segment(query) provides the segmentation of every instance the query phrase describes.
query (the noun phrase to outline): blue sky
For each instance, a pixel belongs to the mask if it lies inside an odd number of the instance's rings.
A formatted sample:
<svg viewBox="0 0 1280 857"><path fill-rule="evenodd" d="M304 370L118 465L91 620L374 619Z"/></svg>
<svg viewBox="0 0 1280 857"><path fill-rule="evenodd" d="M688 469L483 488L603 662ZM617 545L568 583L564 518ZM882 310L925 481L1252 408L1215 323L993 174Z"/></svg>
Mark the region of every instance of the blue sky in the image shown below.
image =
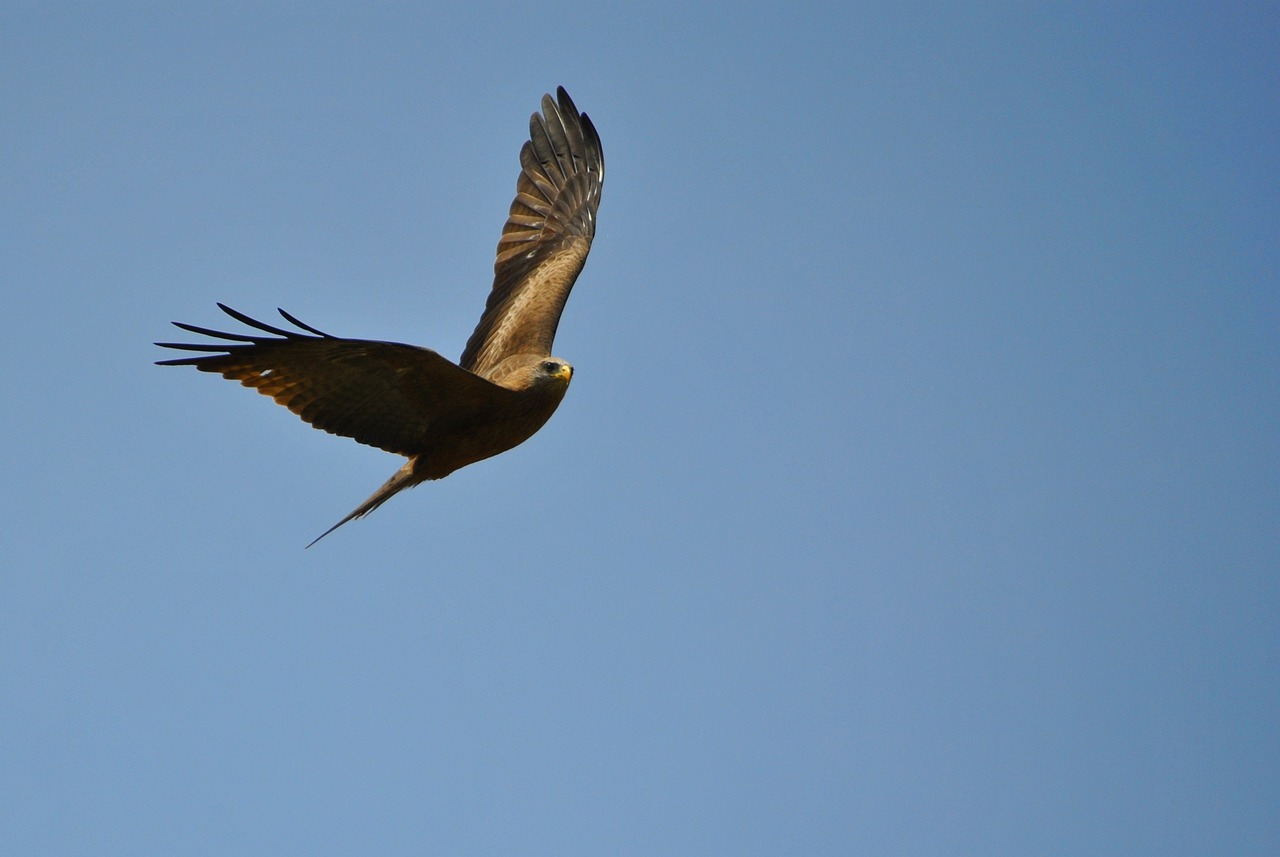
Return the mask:
<svg viewBox="0 0 1280 857"><path fill-rule="evenodd" d="M506 5L10 4L0 27L0 276L5 296L0 422L10 452L0 493L0 851L28 855L655 855L1268 855L1279 853L1280 354L1279 15L1271 4L796 5ZM218 300L263 317L279 306L334 334L421 343L456 358L480 314L530 112L560 83L597 124L609 163L595 246L561 323L555 351L577 367L572 389L547 428L518 449L402 495L306 552L302 547L381 484L401 460L310 429L270 401L210 375L152 366L174 319L219 327Z"/></svg>

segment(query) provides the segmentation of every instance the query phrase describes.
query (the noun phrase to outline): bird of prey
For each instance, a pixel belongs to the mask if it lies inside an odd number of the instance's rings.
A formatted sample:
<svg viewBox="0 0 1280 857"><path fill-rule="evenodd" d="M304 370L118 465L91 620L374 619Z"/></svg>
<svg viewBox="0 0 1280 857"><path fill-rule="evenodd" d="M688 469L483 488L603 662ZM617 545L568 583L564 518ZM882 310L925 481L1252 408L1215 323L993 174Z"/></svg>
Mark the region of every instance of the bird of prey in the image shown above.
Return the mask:
<svg viewBox="0 0 1280 857"><path fill-rule="evenodd" d="M257 332L232 334L174 321L182 330L222 340L203 344L155 343L163 347L203 354L156 362L160 365L188 365L232 379L275 399L314 427L407 457L407 462L367 500L310 544L351 520L367 515L399 491L516 447L541 428L560 404L574 372L570 364L550 354L564 304L587 258L594 234L604 172L602 147L596 129L561 86L554 100L546 94L530 122L530 135L520 151L521 169L514 198L497 249L493 283L484 312L457 364L434 351L413 345L330 336L281 309L277 311L297 330L274 327L219 303L224 312Z"/></svg>

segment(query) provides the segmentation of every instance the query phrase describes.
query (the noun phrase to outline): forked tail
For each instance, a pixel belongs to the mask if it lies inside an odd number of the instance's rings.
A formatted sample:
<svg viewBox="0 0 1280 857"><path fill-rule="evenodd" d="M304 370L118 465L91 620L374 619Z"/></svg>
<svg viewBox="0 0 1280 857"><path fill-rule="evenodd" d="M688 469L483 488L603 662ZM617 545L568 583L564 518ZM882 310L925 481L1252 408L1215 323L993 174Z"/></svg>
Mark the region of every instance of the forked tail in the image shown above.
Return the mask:
<svg viewBox="0 0 1280 857"><path fill-rule="evenodd" d="M410 487L418 481L413 478L413 460L411 459L364 502L354 510L311 542L306 547L310 547L347 522L364 516L376 509L392 496L405 488Z"/></svg>

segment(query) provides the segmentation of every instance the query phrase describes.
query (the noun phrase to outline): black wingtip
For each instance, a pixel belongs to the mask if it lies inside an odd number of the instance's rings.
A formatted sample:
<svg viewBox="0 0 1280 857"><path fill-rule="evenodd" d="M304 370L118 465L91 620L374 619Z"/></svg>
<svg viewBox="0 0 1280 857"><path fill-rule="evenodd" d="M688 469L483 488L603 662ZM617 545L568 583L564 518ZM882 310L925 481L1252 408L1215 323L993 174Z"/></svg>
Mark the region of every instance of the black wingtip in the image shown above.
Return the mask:
<svg viewBox="0 0 1280 857"><path fill-rule="evenodd" d="M320 330L300 320L282 308L277 307L278 313L289 322L301 329L324 338L332 339L336 337Z"/></svg>
<svg viewBox="0 0 1280 857"><path fill-rule="evenodd" d="M217 306L228 315L246 325L273 335L291 339L299 338L300 334L274 327L251 317L218 301Z"/></svg>
<svg viewBox="0 0 1280 857"><path fill-rule="evenodd" d="M223 331L173 320L173 325L187 332L235 343L258 345L272 341L261 336ZM283 329L264 323L218 301L217 306L227 315L253 329L290 340L307 339L304 334L297 331ZM301 321L283 309L277 309L281 316L302 331L327 339L335 339L336 337ZM155 344L161 347L189 350L202 350L214 352L229 350L224 344L196 345L160 342Z"/></svg>

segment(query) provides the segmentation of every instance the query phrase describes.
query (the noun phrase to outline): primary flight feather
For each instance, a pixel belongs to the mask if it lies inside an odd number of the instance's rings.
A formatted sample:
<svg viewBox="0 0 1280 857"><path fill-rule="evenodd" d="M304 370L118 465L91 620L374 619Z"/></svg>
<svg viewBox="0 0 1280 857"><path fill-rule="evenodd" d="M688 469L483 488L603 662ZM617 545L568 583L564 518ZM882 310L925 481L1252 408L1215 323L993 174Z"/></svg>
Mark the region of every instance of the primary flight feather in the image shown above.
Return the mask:
<svg viewBox="0 0 1280 857"><path fill-rule="evenodd" d="M561 86L554 100L547 94L530 121L530 139L522 146L516 194L498 245L493 284L484 312L457 365L430 349L398 343L341 338L322 332L279 309L281 316L297 330L273 327L219 303L222 310L257 333L228 333L174 321L183 330L222 340L208 343L156 343L163 347L203 353L195 356L158 361L158 365L188 365L232 379L272 397L314 427L407 457L406 463L368 499L311 544L351 520L371 512L397 492L510 449L532 436L549 418L563 398L574 371L568 363L550 355L562 309L588 255L594 234L604 172L604 160L598 132Z"/></svg>

